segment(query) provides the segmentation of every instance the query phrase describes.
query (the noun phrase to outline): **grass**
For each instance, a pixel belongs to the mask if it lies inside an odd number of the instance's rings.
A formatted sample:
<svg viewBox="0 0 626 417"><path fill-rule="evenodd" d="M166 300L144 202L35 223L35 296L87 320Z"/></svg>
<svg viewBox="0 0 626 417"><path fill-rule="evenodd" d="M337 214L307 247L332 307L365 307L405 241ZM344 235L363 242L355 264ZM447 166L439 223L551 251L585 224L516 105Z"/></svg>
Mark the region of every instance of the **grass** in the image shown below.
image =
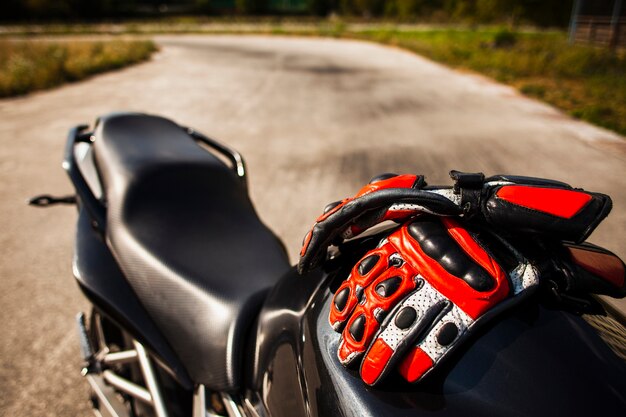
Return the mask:
<svg viewBox="0 0 626 417"><path fill-rule="evenodd" d="M0 40L0 97L6 97L20 95L74 81L80 80L95 74L140 62L148 59L157 48L152 41L123 41L117 40L107 41L54 42L14 41Z"/></svg>
<svg viewBox="0 0 626 417"><path fill-rule="evenodd" d="M269 18L262 19L215 19L181 18L157 21L141 21L91 25L53 25L0 27L0 36L52 34L115 34L126 33L149 34L158 33L239 34L267 34L353 38L393 45L407 49L453 67L478 72L515 87L524 94L543 100L565 111L571 115L626 135L626 54L592 46L570 45L564 32L527 29L509 30L490 27L437 27L430 25L398 25L388 22ZM3 55L0 51L0 74L4 72ZM0 78L0 96L4 91L2 78ZM0 50L4 47L0 40Z"/></svg>
<svg viewBox="0 0 626 417"><path fill-rule="evenodd" d="M453 67L475 71L516 87L524 94L541 99L567 112L573 116L616 131L626 135L626 55L603 48L581 45L569 45L564 32L516 32L494 29L468 30L441 30L404 31L390 30L367 30L347 34L348 36L390 44L405 48Z"/></svg>

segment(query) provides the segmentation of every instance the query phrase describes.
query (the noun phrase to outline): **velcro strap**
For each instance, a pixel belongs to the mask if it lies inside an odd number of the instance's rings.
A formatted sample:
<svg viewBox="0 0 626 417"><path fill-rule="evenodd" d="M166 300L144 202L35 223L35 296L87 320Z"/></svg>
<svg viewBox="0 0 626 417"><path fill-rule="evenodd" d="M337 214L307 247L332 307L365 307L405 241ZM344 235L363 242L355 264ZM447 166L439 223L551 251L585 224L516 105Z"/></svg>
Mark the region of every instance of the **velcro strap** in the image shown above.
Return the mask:
<svg viewBox="0 0 626 417"><path fill-rule="evenodd" d="M454 170L448 172L450 176L454 181L453 189L456 194L460 193L464 189L481 189L484 183L485 177L483 173L467 173Z"/></svg>

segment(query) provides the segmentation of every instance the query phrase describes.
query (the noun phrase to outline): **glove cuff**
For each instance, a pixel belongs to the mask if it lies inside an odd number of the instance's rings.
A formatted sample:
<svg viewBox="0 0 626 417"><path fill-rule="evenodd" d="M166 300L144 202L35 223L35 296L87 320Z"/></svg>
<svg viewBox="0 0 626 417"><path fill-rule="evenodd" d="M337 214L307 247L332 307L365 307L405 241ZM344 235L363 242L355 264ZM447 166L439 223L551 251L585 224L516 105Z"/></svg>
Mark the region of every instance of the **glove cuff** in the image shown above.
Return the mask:
<svg viewBox="0 0 626 417"><path fill-rule="evenodd" d="M513 176L496 176L485 179L482 173L466 173L451 171L450 175L455 181L454 192L461 195L461 205L467 219L480 214L485 221L496 229L510 233L523 233L538 234L559 240L582 242L590 235L611 210L612 202L609 196L603 194L587 192L581 189L575 189L565 183L537 178Z"/></svg>

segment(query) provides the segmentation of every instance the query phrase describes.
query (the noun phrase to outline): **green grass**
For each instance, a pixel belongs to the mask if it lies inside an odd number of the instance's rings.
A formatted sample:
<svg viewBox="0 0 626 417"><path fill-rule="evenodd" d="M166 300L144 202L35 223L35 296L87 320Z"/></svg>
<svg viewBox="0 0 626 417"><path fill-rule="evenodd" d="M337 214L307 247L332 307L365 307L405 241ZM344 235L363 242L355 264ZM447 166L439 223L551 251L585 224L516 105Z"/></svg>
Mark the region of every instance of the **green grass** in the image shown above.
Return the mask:
<svg viewBox="0 0 626 417"><path fill-rule="evenodd" d="M616 131L626 135L626 55L603 48L568 44L565 33L559 32L513 32L495 29L476 30L426 30L420 31L368 30L344 34L351 37L397 45L453 67L475 71L516 87L524 94L541 99L564 110L573 116Z"/></svg>
<svg viewBox="0 0 626 417"><path fill-rule="evenodd" d="M0 41L0 97L6 97L20 95L34 91L48 88L68 82L80 80L94 74L122 67L146 60L158 49L152 41L122 41L118 40L108 41L51 42L19 41Z"/></svg>

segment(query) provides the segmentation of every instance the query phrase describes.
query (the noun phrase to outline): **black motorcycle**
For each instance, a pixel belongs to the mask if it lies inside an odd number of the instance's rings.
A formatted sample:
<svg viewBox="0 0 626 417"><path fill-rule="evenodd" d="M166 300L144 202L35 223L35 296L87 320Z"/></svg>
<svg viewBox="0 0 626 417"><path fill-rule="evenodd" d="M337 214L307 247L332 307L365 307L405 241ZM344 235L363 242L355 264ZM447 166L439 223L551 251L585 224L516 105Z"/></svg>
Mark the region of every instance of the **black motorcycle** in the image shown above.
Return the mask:
<svg viewBox="0 0 626 417"><path fill-rule="evenodd" d="M46 195L34 198L30 204L45 206L61 203L77 203L79 213L73 269L78 285L93 305L90 315L77 315L81 349L85 364L81 372L91 386L93 410L101 416L287 417L310 416L553 416L626 415L626 359L624 317L594 297L569 295L556 276L526 301L484 326L459 352L419 384L411 385L394 376L375 388L364 385L355 370L343 368L335 355L339 338L326 321L333 294L354 263L381 238L373 235L351 240L320 267L301 277L289 264L285 247L273 232L260 221L247 194L245 162L238 153L196 131L160 117L131 113L118 113L99 118L93 130L83 124L70 130L63 164L76 190L76 196L57 198ZM576 246L576 253L623 264L609 252L589 244Z"/></svg>

